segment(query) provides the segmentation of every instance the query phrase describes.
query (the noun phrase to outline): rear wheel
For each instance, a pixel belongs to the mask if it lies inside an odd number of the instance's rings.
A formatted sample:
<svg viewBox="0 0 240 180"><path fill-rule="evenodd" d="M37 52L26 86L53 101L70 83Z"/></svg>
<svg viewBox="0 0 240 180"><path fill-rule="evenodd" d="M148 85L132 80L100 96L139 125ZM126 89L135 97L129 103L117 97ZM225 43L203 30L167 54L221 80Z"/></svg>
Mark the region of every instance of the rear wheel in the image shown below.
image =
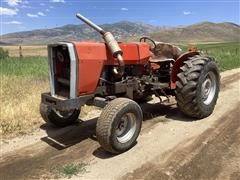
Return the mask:
<svg viewBox="0 0 240 180"><path fill-rule="evenodd" d="M54 125L58 127L64 127L72 124L77 121L78 117L80 113L80 110L75 109L70 111L59 111L45 104L41 103L40 106L40 113L43 119L46 123L49 123Z"/></svg>
<svg viewBox="0 0 240 180"><path fill-rule="evenodd" d="M219 94L220 78L219 71L216 63L213 58L198 55L191 57L185 61L178 75L177 74L178 78L176 92L176 97L178 106L183 113L191 117L199 118L203 118L209 116L213 111Z"/></svg>
<svg viewBox="0 0 240 180"><path fill-rule="evenodd" d="M97 123L96 134L99 142L103 149L109 152L114 154L118 154L126 151L136 144L136 140L140 132L143 118L142 112L140 106L135 102L129 99L125 98L118 98L113 100L105 106L101 114Z"/></svg>

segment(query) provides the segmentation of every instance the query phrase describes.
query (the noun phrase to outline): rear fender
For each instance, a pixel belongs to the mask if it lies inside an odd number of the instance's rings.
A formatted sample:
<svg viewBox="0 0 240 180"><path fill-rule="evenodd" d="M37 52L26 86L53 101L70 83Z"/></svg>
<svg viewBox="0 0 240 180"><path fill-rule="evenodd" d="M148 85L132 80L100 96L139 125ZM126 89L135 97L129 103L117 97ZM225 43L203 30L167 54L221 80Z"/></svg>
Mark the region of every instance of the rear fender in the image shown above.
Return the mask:
<svg viewBox="0 0 240 180"><path fill-rule="evenodd" d="M201 53L199 52L187 52L185 53L184 53L178 57L172 68L171 75L170 87L171 89L175 89L176 88L177 74L179 73L180 69L180 68L183 64L184 61L188 59L188 58L193 56L198 55Z"/></svg>

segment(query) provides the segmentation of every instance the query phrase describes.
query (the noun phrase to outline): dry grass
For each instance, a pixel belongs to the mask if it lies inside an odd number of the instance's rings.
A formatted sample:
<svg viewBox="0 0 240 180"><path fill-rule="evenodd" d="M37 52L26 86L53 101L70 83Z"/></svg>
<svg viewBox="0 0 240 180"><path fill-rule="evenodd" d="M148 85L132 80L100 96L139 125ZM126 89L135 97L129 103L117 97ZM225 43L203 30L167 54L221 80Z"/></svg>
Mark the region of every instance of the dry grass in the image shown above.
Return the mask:
<svg viewBox="0 0 240 180"><path fill-rule="evenodd" d="M22 53L23 57L30 56L45 56L46 58L47 54L47 46L41 45L24 45L20 46L22 47ZM15 45L11 46L3 46L4 51L5 50L8 50L9 52L10 57L18 57L20 56L19 51L19 46Z"/></svg>
<svg viewBox="0 0 240 180"><path fill-rule="evenodd" d="M39 110L39 106L41 98L41 93L49 91L49 84L47 79L40 79L23 77L13 76L7 76L3 75L1 78L1 90L0 99L1 103L0 116L0 129L2 133L5 137L7 136L11 137L15 136L19 134L25 134L30 132L35 129L39 128L40 125L44 123L40 115ZM87 114L96 108L95 107L83 105L81 112L80 118L83 118L89 115Z"/></svg>
<svg viewBox="0 0 240 180"><path fill-rule="evenodd" d="M16 76L12 76L8 77L3 75L1 78L1 93L0 97L1 103L0 126L3 134L6 135L10 134L15 135L19 133L26 133L31 131L37 127L43 122L40 117L39 111L40 95L43 92L48 91L48 80L35 79L23 77L20 78Z"/></svg>

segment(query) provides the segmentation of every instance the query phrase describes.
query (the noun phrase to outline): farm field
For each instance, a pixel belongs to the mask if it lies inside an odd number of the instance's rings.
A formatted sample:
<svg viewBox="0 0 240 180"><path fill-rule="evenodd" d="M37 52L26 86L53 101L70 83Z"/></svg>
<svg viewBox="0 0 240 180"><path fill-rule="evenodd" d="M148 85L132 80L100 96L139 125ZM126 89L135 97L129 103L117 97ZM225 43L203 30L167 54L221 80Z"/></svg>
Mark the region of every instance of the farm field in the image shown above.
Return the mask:
<svg viewBox="0 0 240 180"><path fill-rule="evenodd" d="M240 67L240 42L234 42L230 43L227 43L201 44L196 45L198 49L204 53L209 55L215 58L217 61L220 67L221 72L222 71L229 70L231 69ZM186 50L187 48L187 46L186 45L182 45L183 49Z"/></svg>
<svg viewBox="0 0 240 180"><path fill-rule="evenodd" d="M21 59L14 57L9 58L1 60L0 74L1 78L1 93L0 97L1 101L1 114L0 119L1 130L3 134L14 135L21 133L27 133L32 131L41 121L38 109L39 104L40 100L40 96L41 92L48 90L48 81L47 66L47 62L46 58L38 57L26 57Z"/></svg>
<svg viewBox="0 0 240 180"><path fill-rule="evenodd" d="M42 56L46 57L47 55L47 46L45 45L21 45L21 50L23 57L30 56ZM14 45L12 46L2 46L4 50L10 51L9 52L10 57L19 57L20 53L20 46L18 45Z"/></svg>
<svg viewBox="0 0 240 180"><path fill-rule="evenodd" d="M48 70L46 52L46 46L23 46L23 58L18 58L18 46L4 46L3 48L9 51L10 57L5 59L0 59L1 95L0 94L1 106L1 114L0 118L1 133L5 136L14 136L20 134L25 134L39 127L43 122L40 117L39 111L40 95L42 92L46 92L49 88L48 81ZM234 43L201 44L197 46L200 50L210 55L215 57L222 71L240 67L239 53L240 51L240 43ZM86 115L90 107L86 107L87 110L81 113ZM182 45L182 49L187 49L187 46Z"/></svg>

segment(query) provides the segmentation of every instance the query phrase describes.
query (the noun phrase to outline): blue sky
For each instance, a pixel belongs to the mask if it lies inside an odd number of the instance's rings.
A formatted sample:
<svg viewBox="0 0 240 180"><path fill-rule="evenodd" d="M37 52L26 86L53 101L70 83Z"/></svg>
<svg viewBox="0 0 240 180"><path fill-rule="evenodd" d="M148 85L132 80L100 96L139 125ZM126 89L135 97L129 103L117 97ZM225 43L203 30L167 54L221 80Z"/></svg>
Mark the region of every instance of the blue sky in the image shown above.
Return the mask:
<svg viewBox="0 0 240 180"><path fill-rule="evenodd" d="M166 26L188 25L204 21L221 22L226 22L224 21L233 22L238 24L240 23L239 4L239 0L150 0L148 1L138 0L91 0L16 0L1 0L0 10L1 22L1 34L4 34L12 32L32 30L32 29L51 28L68 24L78 24L82 23L74 16L78 11L95 22L99 24L117 22L122 20L126 20L136 22L142 22L155 25Z"/></svg>

